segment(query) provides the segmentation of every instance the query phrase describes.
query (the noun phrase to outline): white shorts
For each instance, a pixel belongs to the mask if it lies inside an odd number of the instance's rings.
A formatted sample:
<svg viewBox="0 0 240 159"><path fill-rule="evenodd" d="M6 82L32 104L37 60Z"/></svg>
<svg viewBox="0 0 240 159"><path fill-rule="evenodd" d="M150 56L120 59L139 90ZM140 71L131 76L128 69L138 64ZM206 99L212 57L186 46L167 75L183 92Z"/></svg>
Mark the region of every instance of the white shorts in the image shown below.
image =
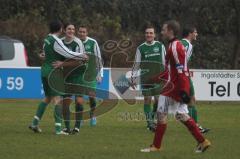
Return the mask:
<svg viewBox="0 0 240 159"><path fill-rule="evenodd" d="M176 114L176 113L187 114L188 112L188 108L187 104L181 103L174 100L173 98L161 95L159 97L158 103L158 107L157 112L161 113Z"/></svg>

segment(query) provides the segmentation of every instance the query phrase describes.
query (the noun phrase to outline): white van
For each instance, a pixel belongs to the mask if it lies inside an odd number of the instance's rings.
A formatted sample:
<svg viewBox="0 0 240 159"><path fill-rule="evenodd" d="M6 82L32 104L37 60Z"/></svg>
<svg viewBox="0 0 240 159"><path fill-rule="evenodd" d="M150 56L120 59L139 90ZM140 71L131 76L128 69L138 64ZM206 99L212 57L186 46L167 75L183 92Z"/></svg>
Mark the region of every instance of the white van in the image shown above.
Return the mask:
<svg viewBox="0 0 240 159"><path fill-rule="evenodd" d="M28 66L28 59L26 50L22 42L18 40L12 39L8 37L4 36L0 36L0 68L12 68L10 67L17 68L23 68Z"/></svg>

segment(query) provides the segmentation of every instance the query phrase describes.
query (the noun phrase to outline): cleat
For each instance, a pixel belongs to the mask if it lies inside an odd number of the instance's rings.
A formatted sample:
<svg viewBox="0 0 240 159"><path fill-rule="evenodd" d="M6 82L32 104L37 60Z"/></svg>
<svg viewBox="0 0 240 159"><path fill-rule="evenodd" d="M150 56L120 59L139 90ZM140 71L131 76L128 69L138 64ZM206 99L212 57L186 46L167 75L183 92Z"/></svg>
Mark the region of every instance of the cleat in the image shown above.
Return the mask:
<svg viewBox="0 0 240 159"><path fill-rule="evenodd" d="M90 126L96 126L97 122L96 117L94 117L90 119Z"/></svg>
<svg viewBox="0 0 240 159"><path fill-rule="evenodd" d="M30 125L29 128L31 130L35 133L41 133L43 131L37 126Z"/></svg>
<svg viewBox="0 0 240 159"><path fill-rule="evenodd" d="M156 123L148 123L147 128L149 131L154 132L156 131Z"/></svg>
<svg viewBox="0 0 240 159"><path fill-rule="evenodd" d="M80 129L75 127L71 132L72 135L79 133Z"/></svg>
<svg viewBox="0 0 240 159"><path fill-rule="evenodd" d="M211 130L208 128L204 128L200 126L199 125L199 129L202 134L209 132Z"/></svg>
<svg viewBox="0 0 240 159"><path fill-rule="evenodd" d="M208 149L211 144L209 140L205 139L204 142L198 144L195 152L198 153L202 153L207 150L207 147Z"/></svg>
<svg viewBox="0 0 240 159"><path fill-rule="evenodd" d="M153 145L150 146L150 147L142 149L139 151L142 152L147 153L152 152L156 152L160 151L160 148L157 148Z"/></svg>
<svg viewBox="0 0 240 159"><path fill-rule="evenodd" d="M70 134L71 132L71 130L67 128L62 129L63 132Z"/></svg>
<svg viewBox="0 0 240 159"><path fill-rule="evenodd" d="M68 135L70 134L63 131L58 131L60 132L56 132L56 135Z"/></svg>

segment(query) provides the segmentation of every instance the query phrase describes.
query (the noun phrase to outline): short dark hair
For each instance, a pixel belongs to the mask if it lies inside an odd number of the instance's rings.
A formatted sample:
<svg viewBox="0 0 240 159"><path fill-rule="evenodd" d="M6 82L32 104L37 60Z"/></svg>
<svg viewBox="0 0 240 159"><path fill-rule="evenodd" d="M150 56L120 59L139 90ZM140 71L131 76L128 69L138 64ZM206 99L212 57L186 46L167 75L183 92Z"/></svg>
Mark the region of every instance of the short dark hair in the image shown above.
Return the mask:
<svg viewBox="0 0 240 159"><path fill-rule="evenodd" d="M175 20L171 20L167 21L163 24L166 24L168 29L173 31L174 36L177 36L179 34L180 30L180 26L179 22L178 22Z"/></svg>
<svg viewBox="0 0 240 159"><path fill-rule="evenodd" d="M156 30L154 25L150 24L147 24L145 27L145 32L147 28L148 29L154 29L154 33L155 31Z"/></svg>
<svg viewBox="0 0 240 159"><path fill-rule="evenodd" d="M64 23L63 27L65 31L66 29L69 25L73 25L74 27L74 24L70 22L65 22L67 23Z"/></svg>
<svg viewBox="0 0 240 159"><path fill-rule="evenodd" d="M88 29L88 27L86 25L82 24L81 25L80 24L78 28L84 28Z"/></svg>
<svg viewBox="0 0 240 159"><path fill-rule="evenodd" d="M149 22L147 23L144 25L143 25L141 30L145 31L144 32L148 29L153 29L155 33L156 31L156 30L153 24Z"/></svg>
<svg viewBox="0 0 240 159"><path fill-rule="evenodd" d="M54 33L59 32L63 25L61 21L59 20L54 20L49 23L49 27L50 33Z"/></svg>
<svg viewBox="0 0 240 159"><path fill-rule="evenodd" d="M183 28L182 35L183 37L187 37L190 33L193 33L196 29L196 27L192 25L187 25Z"/></svg>

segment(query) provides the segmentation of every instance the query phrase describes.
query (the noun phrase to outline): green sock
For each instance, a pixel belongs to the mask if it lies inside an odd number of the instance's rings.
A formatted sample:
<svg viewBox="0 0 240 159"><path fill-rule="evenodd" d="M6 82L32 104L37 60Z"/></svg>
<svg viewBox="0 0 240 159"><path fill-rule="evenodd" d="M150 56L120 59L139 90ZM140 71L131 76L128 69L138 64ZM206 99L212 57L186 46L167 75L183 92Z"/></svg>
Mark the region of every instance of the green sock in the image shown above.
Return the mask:
<svg viewBox="0 0 240 159"><path fill-rule="evenodd" d="M188 107L189 112L189 116L193 118L196 123L198 123L198 117L196 107L193 105L192 105Z"/></svg>
<svg viewBox="0 0 240 159"><path fill-rule="evenodd" d="M90 118L94 117L94 113L96 106L96 102L95 98L91 98L89 99L90 103L90 110L91 108L90 113Z"/></svg>
<svg viewBox="0 0 240 159"><path fill-rule="evenodd" d="M63 117L65 125L65 126L69 131L70 129L70 110L68 105L64 105L63 108Z"/></svg>
<svg viewBox="0 0 240 159"><path fill-rule="evenodd" d="M45 111L48 104L44 102L41 102L38 106L36 113L32 122L33 127L34 126L36 126L40 123L39 122L41 119Z"/></svg>
<svg viewBox="0 0 240 159"><path fill-rule="evenodd" d="M75 111L76 115L75 113L75 121L76 119L75 124L75 128L78 128L79 129L81 125L81 121L83 120L83 109L84 111L83 105L80 104L76 104L75 109L76 113Z"/></svg>
<svg viewBox="0 0 240 159"><path fill-rule="evenodd" d="M60 132L61 131L62 117L62 109L60 105L55 105L54 109L54 113L55 125L55 130L56 132Z"/></svg>
<svg viewBox="0 0 240 159"><path fill-rule="evenodd" d="M148 125L149 124L152 122L152 116L151 105L149 104L144 104L144 111Z"/></svg>

